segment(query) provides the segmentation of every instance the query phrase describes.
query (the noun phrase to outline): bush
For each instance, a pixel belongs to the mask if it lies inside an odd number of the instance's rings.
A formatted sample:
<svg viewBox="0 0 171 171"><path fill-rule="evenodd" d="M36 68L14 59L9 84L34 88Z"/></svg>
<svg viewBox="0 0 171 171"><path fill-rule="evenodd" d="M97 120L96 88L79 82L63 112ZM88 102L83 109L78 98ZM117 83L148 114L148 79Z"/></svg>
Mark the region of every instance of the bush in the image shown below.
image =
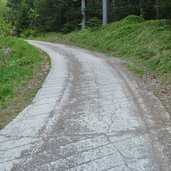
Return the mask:
<svg viewBox="0 0 171 171"><path fill-rule="evenodd" d="M37 30L33 29L28 29L26 30L21 32L20 37L26 38L31 37L35 37L41 34L41 32L40 34Z"/></svg>
<svg viewBox="0 0 171 171"><path fill-rule="evenodd" d="M0 37L2 37L10 35L10 32L12 28L11 25L6 23L2 17L0 17Z"/></svg>
<svg viewBox="0 0 171 171"><path fill-rule="evenodd" d="M144 18L139 16L134 15L130 15L128 16L122 20L124 23L128 23L128 24L132 23L143 22L144 20Z"/></svg>
<svg viewBox="0 0 171 171"><path fill-rule="evenodd" d="M99 19L94 17L94 18L89 19L86 24L87 28L95 28L101 26L102 23L100 19L99 21Z"/></svg>

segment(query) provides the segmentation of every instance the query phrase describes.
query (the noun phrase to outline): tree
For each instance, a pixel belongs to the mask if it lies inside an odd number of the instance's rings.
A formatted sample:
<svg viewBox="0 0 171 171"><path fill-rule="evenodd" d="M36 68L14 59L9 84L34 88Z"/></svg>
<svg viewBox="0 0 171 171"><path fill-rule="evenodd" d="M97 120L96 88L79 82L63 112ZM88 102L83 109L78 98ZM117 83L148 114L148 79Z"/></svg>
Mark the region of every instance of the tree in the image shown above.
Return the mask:
<svg viewBox="0 0 171 171"><path fill-rule="evenodd" d="M17 30L20 31L25 30L29 27L30 21L29 19L30 9L28 5L25 0L22 0L19 7L17 14L16 27Z"/></svg>
<svg viewBox="0 0 171 171"><path fill-rule="evenodd" d="M158 6L159 10L160 14L159 13L160 16L158 17L163 18L167 18L171 19L171 1L169 0L160 0L159 3L159 8Z"/></svg>
<svg viewBox="0 0 171 171"><path fill-rule="evenodd" d="M13 24L20 30L25 30L29 28L47 32L61 31L65 33L70 32L74 30L80 29L81 19L82 18L81 13L81 0L7 0L8 7L12 10L8 15ZM143 16L146 19L167 18L171 18L171 0L108 0L109 4L108 15L109 13L109 22L117 21L131 14ZM101 25L102 17L102 0L86 0L87 4L86 11L87 23L88 27L95 27ZM0 0L0 2L5 2L6 0Z"/></svg>

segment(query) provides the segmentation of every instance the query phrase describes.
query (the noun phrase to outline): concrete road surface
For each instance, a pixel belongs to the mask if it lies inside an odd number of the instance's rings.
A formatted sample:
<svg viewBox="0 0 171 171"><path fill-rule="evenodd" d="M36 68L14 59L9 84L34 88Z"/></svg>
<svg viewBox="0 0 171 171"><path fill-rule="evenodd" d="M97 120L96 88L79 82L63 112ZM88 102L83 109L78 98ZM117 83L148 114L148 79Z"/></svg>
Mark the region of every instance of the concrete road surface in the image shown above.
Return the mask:
<svg viewBox="0 0 171 171"><path fill-rule="evenodd" d="M147 91L143 84L121 65L118 59L105 57L99 54L80 49L58 44L48 43L43 42L29 41L32 44L40 48L49 54L52 60L52 67L50 72L41 89L38 93L33 102L25 109L8 125L4 129L0 131L0 171L66 171L146 171L171 171L171 123L169 115L164 109L158 99L151 93Z"/></svg>

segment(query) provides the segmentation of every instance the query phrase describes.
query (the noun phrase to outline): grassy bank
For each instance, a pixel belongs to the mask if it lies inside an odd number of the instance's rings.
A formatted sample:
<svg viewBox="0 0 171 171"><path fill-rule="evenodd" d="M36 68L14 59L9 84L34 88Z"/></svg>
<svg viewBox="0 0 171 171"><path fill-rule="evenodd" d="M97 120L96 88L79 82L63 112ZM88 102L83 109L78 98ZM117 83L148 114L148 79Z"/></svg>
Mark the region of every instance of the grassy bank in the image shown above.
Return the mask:
<svg viewBox="0 0 171 171"><path fill-rule="evenodd" d="M104 52L113 56L121 57L132 62L136 67L135 71L142 74L145 71L153 74L159 76L162 80L171 82L171 21L167 20L154 20L146 21L142 18L137 16L129 16L122 20L99 28L93 29L89 29L82 31L78 32L74 32L67 35L55 34L49 34L39 39L48 41L57 42L68 43L74 44L78 46L83 47L102 52Z"/></svg>
<svg viewBox="0 0 171 171"><path fill-rule="evenodd" d="M40 87L47 73L49 66L49 60L47 56L43 53L30 45L26 42L22 40L16 38L6 37L0 37L0 128L4 127L4 126L16 116L16 114L24 108L32 98Z"/></svg>

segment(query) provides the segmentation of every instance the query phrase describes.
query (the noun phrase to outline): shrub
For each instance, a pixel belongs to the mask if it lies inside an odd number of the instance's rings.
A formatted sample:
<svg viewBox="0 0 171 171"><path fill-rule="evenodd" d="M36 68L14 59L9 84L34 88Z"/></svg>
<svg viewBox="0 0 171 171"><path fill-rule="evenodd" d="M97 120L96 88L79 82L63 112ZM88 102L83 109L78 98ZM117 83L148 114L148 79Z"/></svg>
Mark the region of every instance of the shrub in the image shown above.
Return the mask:
<svg viewBox="0 0 171 171"><path fill-rule="evenodd" d="M10 32L12 28L11 25L6 23L2 17L0 17L0 37L2 37L10 35Z"/></svg>

